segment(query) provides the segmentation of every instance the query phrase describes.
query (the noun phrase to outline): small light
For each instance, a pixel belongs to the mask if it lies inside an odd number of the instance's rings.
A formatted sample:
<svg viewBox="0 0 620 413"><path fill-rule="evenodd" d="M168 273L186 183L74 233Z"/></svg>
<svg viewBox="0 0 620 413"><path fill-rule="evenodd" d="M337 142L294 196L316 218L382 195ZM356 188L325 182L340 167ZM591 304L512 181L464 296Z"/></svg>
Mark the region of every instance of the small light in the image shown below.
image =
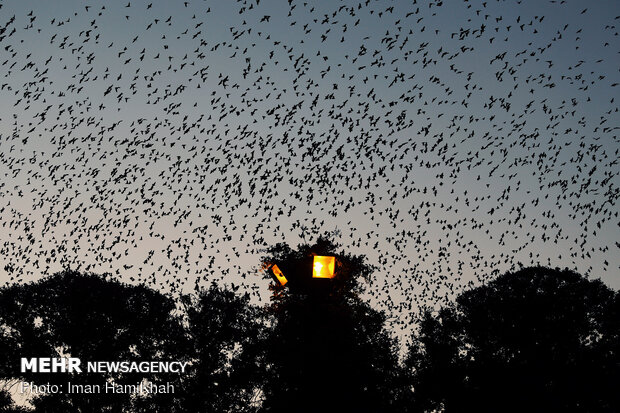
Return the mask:
<svg viewBox="0 0 620 413"><path fill-rule="evenodd" d="M288 281L282 272L276 264L275 264L270 268L272 273L280 284L284 286Z"/></svg>
<svg viewBox="0 0 620 413"><path fill-rule="evenodd" d="M335 274L335 257L331 256L314 256L313 269L313 278L333 278Z"/></svg>

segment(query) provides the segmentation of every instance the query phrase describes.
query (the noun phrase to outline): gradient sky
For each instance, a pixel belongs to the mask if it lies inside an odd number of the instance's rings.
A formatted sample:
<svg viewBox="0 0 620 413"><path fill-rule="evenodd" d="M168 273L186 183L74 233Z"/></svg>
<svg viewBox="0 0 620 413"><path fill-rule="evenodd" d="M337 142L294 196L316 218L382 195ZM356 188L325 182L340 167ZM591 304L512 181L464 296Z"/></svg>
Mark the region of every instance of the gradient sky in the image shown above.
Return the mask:
<svg viewBox="0 0 620 413"><path fill-rule="evenodd" d="M295 245L326 232L336 233L346 251L367 256L379 269L367 292L370 299L404 327L421 306L438 304L463 288L525 264L567 267L620 288L618 197L618 110L620 2L614 1L329 1L153 1L107 2L5 0L0 6L0 282L25 282L66 267L111 274L127 282L143 281L163 290L191 291L196 284L231 283L266 299L266 281L255 275L263 247L282 241Z"/></svg>

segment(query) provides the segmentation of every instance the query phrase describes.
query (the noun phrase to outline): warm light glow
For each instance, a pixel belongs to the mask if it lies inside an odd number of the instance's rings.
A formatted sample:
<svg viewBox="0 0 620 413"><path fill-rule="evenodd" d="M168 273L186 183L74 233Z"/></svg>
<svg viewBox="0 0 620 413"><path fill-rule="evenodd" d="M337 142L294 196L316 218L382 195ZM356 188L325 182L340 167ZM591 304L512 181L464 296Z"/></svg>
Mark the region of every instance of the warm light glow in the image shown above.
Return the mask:
<svg viewBox="0 0 620 413"><path fill-rule="evenodd" d="M281 285L283 286L288 282L284 275L277 265L274 264L271 268L271 270L274 275Z"/></svg>
<svg viewBox="0 0 620 413"><path fill-rule="evenodd" d="M313 278L333 278L335 274L335 257L331 256L314 256L313 271Z"/></svg>

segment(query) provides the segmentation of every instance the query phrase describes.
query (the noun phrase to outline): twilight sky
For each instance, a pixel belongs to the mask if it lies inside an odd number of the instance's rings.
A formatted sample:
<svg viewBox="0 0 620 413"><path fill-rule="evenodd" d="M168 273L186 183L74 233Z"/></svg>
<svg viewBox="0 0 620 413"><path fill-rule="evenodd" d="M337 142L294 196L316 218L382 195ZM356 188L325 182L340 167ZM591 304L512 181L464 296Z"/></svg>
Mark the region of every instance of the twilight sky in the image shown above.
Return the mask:
<svg viewBox="0 0 620 413"><path fill-rule="evenodd" d="M0 2L0 273L2 284L37 279L64 266L102 273L106 271L127 282L144 281L159 289L191 291L196 284L232 283L266 299L266 281L256 275L262 248L284 240L293 246L327 232L335 233L347 251L364 255L379 268L367 294L377 307L389 310L395 323L407 323L407 315L510 269L536 264L571 268L620 288L618 111L620 2L614 1L268 1L138 1L108 2L7 0Z"/></svg>

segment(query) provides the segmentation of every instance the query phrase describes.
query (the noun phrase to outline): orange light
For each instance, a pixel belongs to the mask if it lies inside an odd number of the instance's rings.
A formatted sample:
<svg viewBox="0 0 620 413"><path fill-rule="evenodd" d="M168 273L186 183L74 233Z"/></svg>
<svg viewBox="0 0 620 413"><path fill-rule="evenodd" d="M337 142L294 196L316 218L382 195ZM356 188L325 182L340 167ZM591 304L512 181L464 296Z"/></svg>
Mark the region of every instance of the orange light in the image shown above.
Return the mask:
<svg viewBox="0 0 620 413"><path fill-rule="evenodd" d="M314 256L313 269L313 278L333 278L335 274L335 257L331 256Z"/></svg>
<svg viewBox="0 0 620 413"><path fill-rule="evenodd" d="M274 264L271 268L271 270L273 274L281 285L284 286L288 281L282 272L276 264Z"/></svg>

